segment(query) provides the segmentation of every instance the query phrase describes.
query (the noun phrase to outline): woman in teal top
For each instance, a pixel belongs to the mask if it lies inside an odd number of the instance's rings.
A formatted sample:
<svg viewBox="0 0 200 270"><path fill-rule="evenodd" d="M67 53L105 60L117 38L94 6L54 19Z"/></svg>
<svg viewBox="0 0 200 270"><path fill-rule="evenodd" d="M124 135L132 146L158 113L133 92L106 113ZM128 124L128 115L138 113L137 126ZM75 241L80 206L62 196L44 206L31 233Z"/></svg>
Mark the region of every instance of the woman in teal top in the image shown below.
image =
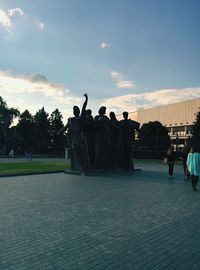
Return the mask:
<svg viewBox="0 0 200 270"><path fill-rule="evenodd" d="M187 162L187 166L189 173L190 171L192 185L193 189L193 191L197 191L196 187L200 173L200 155L197 151L197 146L195 145L194 144L191 148L189 155L188 153Z"/></svg>

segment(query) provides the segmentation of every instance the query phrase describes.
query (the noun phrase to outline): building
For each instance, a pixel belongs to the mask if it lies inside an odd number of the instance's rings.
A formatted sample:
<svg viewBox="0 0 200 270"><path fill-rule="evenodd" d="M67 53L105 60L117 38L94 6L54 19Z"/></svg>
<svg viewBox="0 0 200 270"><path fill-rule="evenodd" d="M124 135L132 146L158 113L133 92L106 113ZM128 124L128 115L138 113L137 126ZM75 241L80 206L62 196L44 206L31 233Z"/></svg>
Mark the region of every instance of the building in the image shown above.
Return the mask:
<svg viewBox="0 0 200 270"><path fill-rule="evenodd" d="M129 113L129 118L136 121L140 123L140 126L151 121L158 121L162 123L162 125L168 128L171 139L174 144L185 145L187 141L191 138L192 134L192 128L194 124L196 117L196 113L200 111L200 98L188 100L176 103L157 107L146 109L141 110ZM123 118L119 115L119 119Z"/></svg>

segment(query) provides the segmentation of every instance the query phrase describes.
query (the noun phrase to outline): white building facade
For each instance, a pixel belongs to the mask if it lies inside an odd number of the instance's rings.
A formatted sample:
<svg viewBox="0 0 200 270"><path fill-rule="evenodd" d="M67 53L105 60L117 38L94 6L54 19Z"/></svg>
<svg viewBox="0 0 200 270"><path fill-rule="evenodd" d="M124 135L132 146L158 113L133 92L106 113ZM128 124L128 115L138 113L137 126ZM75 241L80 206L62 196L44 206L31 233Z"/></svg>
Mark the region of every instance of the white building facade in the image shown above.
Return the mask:
<svg viewBox="0 0 200 270"><path fill-rule="evenodd" d="M200 98L192 99L177 103L156 107L137 111L129 113L129 118L136 121L140 123L140 126L151 121L158 121L164 126L168 128L169 132L172 142L176 143L178 141L179 144L185 145L192 136L192 128L196 119L196 115L200 110ZM122 119L121 115L117 118Z"/></svg>

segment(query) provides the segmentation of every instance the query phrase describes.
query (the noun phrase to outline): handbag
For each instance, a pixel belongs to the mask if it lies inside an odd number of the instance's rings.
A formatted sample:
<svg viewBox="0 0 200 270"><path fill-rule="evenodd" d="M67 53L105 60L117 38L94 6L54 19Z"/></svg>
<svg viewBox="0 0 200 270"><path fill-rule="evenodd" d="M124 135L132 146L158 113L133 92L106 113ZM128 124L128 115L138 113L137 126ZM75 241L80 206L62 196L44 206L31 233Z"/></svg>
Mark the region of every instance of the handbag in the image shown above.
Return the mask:
<svg viewBox="0 0 200 270"><path fill-rule="evenodd" d="M163 161L165 165L166 163L167 165L168 159L166 156Z"/></svg>

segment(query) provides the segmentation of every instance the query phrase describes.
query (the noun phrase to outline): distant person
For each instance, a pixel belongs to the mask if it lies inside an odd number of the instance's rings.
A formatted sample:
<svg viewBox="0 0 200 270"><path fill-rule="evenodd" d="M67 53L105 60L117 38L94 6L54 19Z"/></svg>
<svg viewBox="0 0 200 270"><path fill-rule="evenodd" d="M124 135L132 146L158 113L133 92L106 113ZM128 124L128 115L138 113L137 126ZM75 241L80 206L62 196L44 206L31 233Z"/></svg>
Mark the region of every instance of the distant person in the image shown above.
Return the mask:
<svg viewBox="0 0 200 270"><path fill-rule="evenodd" d="M9 153L10 158L16 159L15 158L15 153L14 149L11 149Z"/></svg>
<svg viewBox="0 0 200 270"><path fill-rule="evenodd" d="M189 173L187 167L187 158L190 151L189 152L189 148L186 144L182 151L182 156L181 154L183 163L184 176L184 180L186 180L184 181L189 180Z"/></svg>
<svg viewBox="0 0 200 270"><path fill-rule="evenodd" d="M200 173L200 155L197 150L197 146L195 145L194 144L191 148L189 155L188 153L187 162L187 167L190 173L191 177L191 181L193 189L193 191L197 191L197 189L196 187Z"/></svg>
<svg viewBox="0 0 200 270"><path fill-rule="evenodd" d="M172 145L167 152L166 156L167 160L168 168L168 175L169 179L173 180L172 179L174 170L174 166L176 158L176 154L174 150L174 148Z"/></svg>
<svg viewBox="0 0 200 270"><path fill-rule="evenodd" d="M32 160L32 153L30 148L27 148L25 153L25 157L27 162L31 162Z"/></svg>

